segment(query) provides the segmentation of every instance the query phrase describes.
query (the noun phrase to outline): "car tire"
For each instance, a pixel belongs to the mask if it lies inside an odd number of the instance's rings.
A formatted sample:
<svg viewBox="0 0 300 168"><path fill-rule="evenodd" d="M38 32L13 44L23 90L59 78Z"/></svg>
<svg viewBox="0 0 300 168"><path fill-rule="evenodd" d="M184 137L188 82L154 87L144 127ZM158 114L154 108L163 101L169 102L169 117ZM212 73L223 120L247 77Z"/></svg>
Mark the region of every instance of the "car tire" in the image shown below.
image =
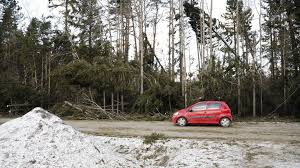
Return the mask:
<svg viewBox="0 0 300 168"><path fill-rule="evenodd" d="M183 117L181 117L177 119L176 123L177 125L182 127L187 125L188 124L187 120Z"/></svg>
<svg viewBox="0 0 300 168"><path fill-rule="evenodd" d="M231 120L229 118L225 117L224 117L220 119L220 122L219 122L222 127L229 127L231 124Z"/></svg>

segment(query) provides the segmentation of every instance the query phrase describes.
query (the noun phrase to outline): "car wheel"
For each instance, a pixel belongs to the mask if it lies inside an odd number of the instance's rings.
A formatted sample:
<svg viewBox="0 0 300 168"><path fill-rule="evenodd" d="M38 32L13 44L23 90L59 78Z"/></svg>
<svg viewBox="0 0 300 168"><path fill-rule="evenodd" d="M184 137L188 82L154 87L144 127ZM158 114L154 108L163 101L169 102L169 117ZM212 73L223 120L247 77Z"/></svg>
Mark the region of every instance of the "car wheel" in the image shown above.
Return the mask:
<svg viewBox="0 0 300 168"><path fill-rule="evenodd" d="M176 122L178 126L186 126L187 124L187 120L185 118L181 117L179 118L178 118L177 122Z"/></svg>
<svg viewBox="0 0 300 168"><path fill-rule="evenodd" d="M231 120L229 118L225 117L220 120L220 125L223 127L229 127L231 124Z"/></svg>

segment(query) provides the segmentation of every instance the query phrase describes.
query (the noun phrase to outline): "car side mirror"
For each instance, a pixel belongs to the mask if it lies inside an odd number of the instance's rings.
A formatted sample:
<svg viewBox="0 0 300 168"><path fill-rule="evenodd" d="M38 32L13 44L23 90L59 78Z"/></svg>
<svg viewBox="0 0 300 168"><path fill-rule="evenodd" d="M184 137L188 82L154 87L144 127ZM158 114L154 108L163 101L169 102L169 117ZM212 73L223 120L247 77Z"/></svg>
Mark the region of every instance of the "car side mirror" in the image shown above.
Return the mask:
<svg viewBox="0 0 300 168"><path fill-rule="evenodd" d="M193 110L191 109L187 110L190 112L193 112Z"/></svg>

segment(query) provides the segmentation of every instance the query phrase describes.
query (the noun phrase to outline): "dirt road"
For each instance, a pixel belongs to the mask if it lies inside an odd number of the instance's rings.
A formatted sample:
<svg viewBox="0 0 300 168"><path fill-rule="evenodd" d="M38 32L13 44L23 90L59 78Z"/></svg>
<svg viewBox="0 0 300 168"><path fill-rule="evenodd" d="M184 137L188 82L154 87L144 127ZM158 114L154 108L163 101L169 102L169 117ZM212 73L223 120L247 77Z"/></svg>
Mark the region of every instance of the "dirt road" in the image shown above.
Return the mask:
<svg viewBox="0 0 300 168"><path fill-rule="evenodd" d="M142 136L149 135L154 132L163 134L168 137L185 138L210 139L246 140L274 141L280 142L300 142L300 123L292 122L288 123L280 122L239 122L234 123L232 127L228 128L224 128L217 126L196 126L178 127L171 124L173 123L166 121L161 122L155 121L106 121L70 120L65 122L70 125L79 130L86 133L90 133L98 135L119 136ZM0 119L0 124L11 119Z"/></svg>

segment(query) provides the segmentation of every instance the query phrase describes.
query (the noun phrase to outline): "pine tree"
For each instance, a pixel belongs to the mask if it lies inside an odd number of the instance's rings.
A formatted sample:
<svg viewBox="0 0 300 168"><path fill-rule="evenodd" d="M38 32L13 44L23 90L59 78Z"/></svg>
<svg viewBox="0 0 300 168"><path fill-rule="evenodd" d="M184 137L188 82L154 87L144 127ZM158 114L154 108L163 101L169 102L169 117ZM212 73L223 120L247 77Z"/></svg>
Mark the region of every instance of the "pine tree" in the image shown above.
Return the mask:
<svg viewBox="0 0 300 168"><path fill-rule="evenodd" d="M49 0L49 8L62 8L61 12L63 16L64 20L64 31L66 34L70 34L71 28L74 24L74 20L76 15L78 12L78 6L79 0Z"/></svg>
<svg viewBox="0 0 300 168"><path fill-rule="evenodd" d="M49 0L49 8L57 8L61 7L62 8L61 12L63 16L64 20L64 31L62 32L57 32L58 36L57 37L57 42L55 43L62 43L66 45L60 45L60 47L64 47L64 55L66 56L71 55L72 59L67 58L63 60L65 60L72 61L79 58L77 52L75 48L75 45L72 38L72 33L71 31L75 24L76 24L75 20L78 13L78 6L79 0Z"/></svg>
<svg viewBox="0 0 300 168"><path fill-rule="evenodd" d="M78 29L79 31L78 38L79 36L79 45L80 55L90 62L92 62L94 57L97 56L97 51L95 51L96 47L96 45L102 45L103 42L104 44L103 35L103 27L100 15L100 11L101 9L98 5L96 0L83 0L78 2L78 15L75 22L76 23L74 27Z"/></svg>
<svg viewBox="0 0 300 168"><path fill-rule="evenodd" d="M16 0L3 0L1 1L0 2L2 9L0 15L1 20L0 21L0 63L1 71L0 73L1 79L18 79L20 74L19 72L21 67L17 53L19 50L17 46L18 42L18 38L22 36L22 32L17 29L18 20L19 20L21 16L19 12L20 12L20 8Z"/></svg>

